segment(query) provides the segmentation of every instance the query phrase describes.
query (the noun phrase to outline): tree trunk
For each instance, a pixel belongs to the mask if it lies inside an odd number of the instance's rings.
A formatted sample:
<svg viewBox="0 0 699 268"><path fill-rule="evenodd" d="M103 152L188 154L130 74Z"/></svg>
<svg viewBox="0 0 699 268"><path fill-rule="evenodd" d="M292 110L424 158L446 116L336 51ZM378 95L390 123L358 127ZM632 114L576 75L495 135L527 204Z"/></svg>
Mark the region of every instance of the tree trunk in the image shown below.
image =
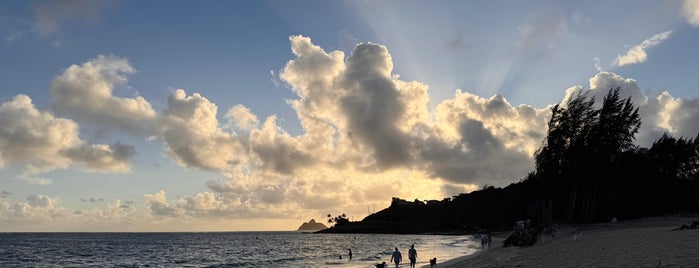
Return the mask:
<svg viewBox="0 0 699 268"><path fill-rule="evenodd" d="M590 198L590 204L588 210L588 221L590 221L590 222L595 220L596 212L596 205L598 197L599 186L598 184L594 184L592 188L592 190Z"/></svg>
<svg viewBox="0 0 699 268"><path fill-rule="evenodd" d="M571 186L571 192L569 196L569 200L564 221L569 223L573 221L574 217L574 213L576 208L577 199L577 195L579 187L577 184L575 184Z"/></svg>

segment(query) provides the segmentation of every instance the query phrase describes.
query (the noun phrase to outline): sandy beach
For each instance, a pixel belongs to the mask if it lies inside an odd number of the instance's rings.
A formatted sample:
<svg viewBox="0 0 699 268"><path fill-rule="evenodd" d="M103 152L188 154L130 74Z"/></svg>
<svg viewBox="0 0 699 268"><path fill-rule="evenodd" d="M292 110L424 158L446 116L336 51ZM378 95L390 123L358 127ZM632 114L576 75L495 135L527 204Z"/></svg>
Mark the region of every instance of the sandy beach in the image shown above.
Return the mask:
<svg viewBox="0 0 699 268"><path fill-rule="evenodd" d="M502 249L502 243L510 233L504 233L494 236L492 247L475 254L454 259L438 264L439 268L452 267L699 267L699 229L675 230L684 224L688 226L699 217L657 217L626 221L610 224L599 224L575 226L559 226L553 237L545 236L534 246L527 248L508 247Z"/></svg>

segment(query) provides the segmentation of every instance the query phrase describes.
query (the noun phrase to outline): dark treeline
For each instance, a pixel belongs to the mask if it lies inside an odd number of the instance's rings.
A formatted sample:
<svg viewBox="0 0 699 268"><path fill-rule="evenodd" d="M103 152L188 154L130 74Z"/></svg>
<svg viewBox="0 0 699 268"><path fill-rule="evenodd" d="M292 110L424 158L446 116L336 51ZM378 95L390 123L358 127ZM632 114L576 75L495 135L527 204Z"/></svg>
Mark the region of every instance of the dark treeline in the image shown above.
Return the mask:
<svg viewBox="0 0 699 268"><path fill-rule="evenodd" d="M350 222L327 231L416 233L421 232L441 232L449 230L466 230L474 228L507 228L518 220L529 219L538 224L607 222L613 218L621 220L650 216L699 211L699 135L694 138L676 138L665 134L648 148L640 148L634 145L634 137L640 126L640 117L637 109L629 98L622 99L618 88L610 90L600 105L596 105L594 99L581 92L573 96L563 105L553 106L547 137L535 155L536 169L521 181L502 188L486 187L482 190L456 196L439 201L419 201L409 202L394 198L390 207L367 217L361 222Z"/></svg>
<svg viewBox="0 0 699 268"><path fill-rule="evenodd" d="M675 138L665 134L649 148L639 148L634 145L634 137L640 126L640 117L630 98L624 100L619 97L619 88L610 90L602 102L601 108L595 108L594 100L580 93L569 100L564 107L558 105L553 108L548 133L543 145L536 154L536 171L528 176L521 184L531 184L530 189L535 191L532 196L543 202L540 221L547 223L554 221L573 223L583 223L607 221L613 218L633 218L671 213L697 211L699 204L699 134L695 139Z"/></svg>

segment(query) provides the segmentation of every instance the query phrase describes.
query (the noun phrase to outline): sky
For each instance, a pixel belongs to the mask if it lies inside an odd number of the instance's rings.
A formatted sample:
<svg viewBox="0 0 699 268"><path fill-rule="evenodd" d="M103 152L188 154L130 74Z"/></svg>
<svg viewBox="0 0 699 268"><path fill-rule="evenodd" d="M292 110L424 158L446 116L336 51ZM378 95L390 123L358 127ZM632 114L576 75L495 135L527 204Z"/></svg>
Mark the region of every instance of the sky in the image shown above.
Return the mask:
<svg viewBox="0 0 699 268"><path fill-rule="evenodd" d="M533 156L545 137L551 107L582 90L599 100L610 88L621 87L622 95L633 99L643 120L635 143L647 147L665 132L677 137L696 137L699 125L699 1L457 1L109 1L0 1L0 231L221 231L292 230L312 218L323 222L328 214L346 214L354 221L389 206L392 198L438 200L489 186L504 186L519 181L535 169Z"/></svg>

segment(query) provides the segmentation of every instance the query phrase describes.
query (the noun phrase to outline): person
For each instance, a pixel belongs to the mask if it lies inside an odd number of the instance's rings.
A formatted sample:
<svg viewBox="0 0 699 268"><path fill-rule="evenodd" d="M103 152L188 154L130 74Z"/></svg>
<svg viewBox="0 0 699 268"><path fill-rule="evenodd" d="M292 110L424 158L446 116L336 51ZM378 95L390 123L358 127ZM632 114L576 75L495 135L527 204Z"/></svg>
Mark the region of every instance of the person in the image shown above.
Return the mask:
<svg viewBox="0 0 699 268"><path fill-rule="evenodd" d="M417 253L414 247L414 243L411 247L408 252L409 254L410 266L411 268L415 268L416 263Z"/></svg>
<svg viewBox="0 0 699 268"><path fill-rule="evenodd" d="M348 253L349 257L349 260L353 259L352 258L352 250L351 249L347 249L349 250L349 255Z"/></svg>
<svg viewBox="0 0 699 268"><path fill-rule="evenodd" d="M392 254L391 259L390 261L394 262L396 266L396 268L398 268L398 267L402 260L402 256L400 252L398 251L397 246Z"/></svg>

